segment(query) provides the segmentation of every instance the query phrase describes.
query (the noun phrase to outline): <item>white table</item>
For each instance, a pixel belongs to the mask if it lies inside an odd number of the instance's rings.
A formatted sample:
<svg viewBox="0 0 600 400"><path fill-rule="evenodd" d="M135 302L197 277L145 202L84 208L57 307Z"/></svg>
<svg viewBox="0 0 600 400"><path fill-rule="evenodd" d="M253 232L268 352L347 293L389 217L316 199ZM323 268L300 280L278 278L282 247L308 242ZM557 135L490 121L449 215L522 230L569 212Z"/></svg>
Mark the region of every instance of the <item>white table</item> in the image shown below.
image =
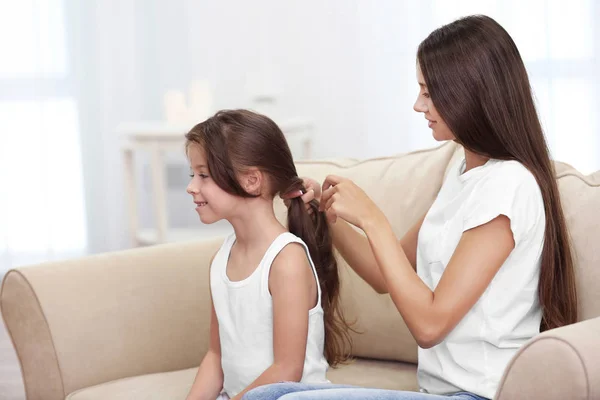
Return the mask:
<svg viewBox="0 0 600 400"><path fill-rule="evenodd" d="M202 234L202 229L175 229L169 228L167 206L167 195L165 175L164 153L168 151L183 151L185 140L184 136L191 128L193 124L178 124L146 121L122 123L117 128L117 133L123 137L122 155L124 164L125 182L125 189L128 203L129 223L132 246L146 245L196 239ZM145 151L151 153L150 168L152 192L153 211L155 222L155 228L144 230L139 229L138 202L134 156L136 151ZM298 141L302 144L299 158L307 159L312 156L313 124L310 120L301 118L294 118L278 124L289 141ZM215 225L217 232L227 233L230 229L228 224L224 223Z"/></svg>

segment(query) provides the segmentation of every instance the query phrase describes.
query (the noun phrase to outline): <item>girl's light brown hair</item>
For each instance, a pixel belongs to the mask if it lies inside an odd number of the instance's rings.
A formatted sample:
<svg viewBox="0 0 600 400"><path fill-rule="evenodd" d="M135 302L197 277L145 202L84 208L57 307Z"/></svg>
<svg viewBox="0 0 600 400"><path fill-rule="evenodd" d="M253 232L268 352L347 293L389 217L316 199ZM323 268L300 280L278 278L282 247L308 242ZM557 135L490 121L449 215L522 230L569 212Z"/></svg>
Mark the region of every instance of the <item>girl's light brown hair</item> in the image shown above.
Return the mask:
<svg viewBox="0 0 600 400"><path fill-rule="evenodd" d="M291 151L280 128L268 117L246 110L224 110L217 112L214 116L195 126L186 135L186 147L193 143L199 145L205 152L210 176L219 187L230 194L242 197L257 197L258 195L247 193L237 180L238 173L249 167L256 167L267 176L271 197L299 190L305 190L302 179L298 177ZM302 199L298 197L290 201L287 218L289 231L302 239L306 244L317 271L322 294L321 302L324 313L325 339L324 354L329 364L334 366L349 359L351 348L349 332L350 328L341 311L338 268L334 255L332 241L325 214L318 211L318 203L313 200L310 204L312 216L308 212Z"/></svg>
<svg viewBox="0 0 600 400"><path fill-rule="evenodd" d="M572 251L553 166L535 106L526 69L516 45L508 33L494 20L486 16L476 15L459 19L432 32L418 47L417 59L432 101L439 113L456 137L456 141L472 152L495 159L520 161L534 175L542 192L546 223L538 292L539 300L543 313L541 330L551 329L576 322L578 318L577 297Z"/></svg>

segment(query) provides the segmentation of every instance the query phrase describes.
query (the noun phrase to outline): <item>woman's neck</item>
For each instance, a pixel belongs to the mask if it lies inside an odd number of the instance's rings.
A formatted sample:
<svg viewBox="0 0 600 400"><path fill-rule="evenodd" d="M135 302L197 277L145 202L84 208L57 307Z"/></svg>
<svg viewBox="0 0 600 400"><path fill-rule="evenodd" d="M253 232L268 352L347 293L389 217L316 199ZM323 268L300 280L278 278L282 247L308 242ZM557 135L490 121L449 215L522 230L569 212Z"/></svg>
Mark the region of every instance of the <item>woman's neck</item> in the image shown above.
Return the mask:
<svg viewBox="0 0 600 400"><path fill-rule="evenodd" d="M489 159L489 157L486 157L473 152L469 150L465 149L465 159L466 163L464 172L463 173L468 171L474 168L484 165Z"/></svg>

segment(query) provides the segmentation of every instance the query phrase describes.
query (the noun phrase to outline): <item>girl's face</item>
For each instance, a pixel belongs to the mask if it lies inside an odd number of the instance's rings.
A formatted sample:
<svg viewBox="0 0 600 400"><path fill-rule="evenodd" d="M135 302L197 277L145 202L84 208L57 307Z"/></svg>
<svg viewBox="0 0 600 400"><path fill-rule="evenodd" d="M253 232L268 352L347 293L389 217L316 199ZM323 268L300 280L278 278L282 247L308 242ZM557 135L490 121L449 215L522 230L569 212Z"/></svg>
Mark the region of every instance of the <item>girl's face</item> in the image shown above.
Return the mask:
<svg viewBox="0 0 600 400"><path fill-rule="evenodd" d="M231 216L239 205L241 199L228 193L219 187L212 179L210 175L204 150L198 145L193 143L188 146L187 152L191 170L190 174L191 180L187 187L187 192L191 195L196 206L196 210L202 223L207 224L211 224Z"/></svg>
<svg viewBox="0 0 600 400"><path fill-rule="evenodd" d="M417 63L417 78L420 88L419 94L413 107L415 111L424 113L424 117L429 121L428 125L432 130L433 136L435 140L440 141L454 140L455 136L438 113L431 99L421 71L419 66Z"/></svg>

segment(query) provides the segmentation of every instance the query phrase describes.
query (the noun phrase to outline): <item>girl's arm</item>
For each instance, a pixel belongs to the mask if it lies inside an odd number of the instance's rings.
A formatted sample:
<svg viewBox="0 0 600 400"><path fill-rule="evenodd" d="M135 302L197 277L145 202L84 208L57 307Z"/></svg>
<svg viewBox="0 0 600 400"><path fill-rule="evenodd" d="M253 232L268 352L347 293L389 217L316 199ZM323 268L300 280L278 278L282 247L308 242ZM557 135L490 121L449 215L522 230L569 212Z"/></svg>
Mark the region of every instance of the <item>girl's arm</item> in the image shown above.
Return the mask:
<svg viewBox="0 0 600 400"><path fill-rule="evenodd" d="M211 312L210 329L209 348L199 368L194 382L186 400L215 400L221 392L223 387L223 373L221 363L221 352L218 321L214 308L211 294Z"/></svg>
<svg viewBox="0 0 600 400"><path fill-rule="evenodd" d="M218 323L214 309L211 300L211 306L210 339L209 349L199 367L195 380L186 400L212 400L216 399L222 390L223 386L223 374L221 364L221 353L218 329Z"/></svg>
<svg viewBox="0 0 600 400"><path fill-rule="evenodd" d="M501 215L487 223L464 232L455 251L448 264L435 291L431 291L414 271L402 247L396 245L396 239L390 224L383 214L361 189L352 182L343 178L329 176L324 186L329 189L324 192L322 201L330 219L334 221L339 217L360 228L366 233L375 258L393 301L420 347L429 348L441 342L478 300L515 246L509 218Z"/></svg>
<svg viewBox="0 0 600 400"><path fill-rule="evenodd" d="M270 273L269 286L273 303L273 329L274 363L243 391L231 400L239 400L248 391L258 386L285 381L300 381L302 377L305 358L308 330L308 312L317 303L317 290L315 278L303 247L296 243L291 243L283 248L273 262Z"/></svg>

